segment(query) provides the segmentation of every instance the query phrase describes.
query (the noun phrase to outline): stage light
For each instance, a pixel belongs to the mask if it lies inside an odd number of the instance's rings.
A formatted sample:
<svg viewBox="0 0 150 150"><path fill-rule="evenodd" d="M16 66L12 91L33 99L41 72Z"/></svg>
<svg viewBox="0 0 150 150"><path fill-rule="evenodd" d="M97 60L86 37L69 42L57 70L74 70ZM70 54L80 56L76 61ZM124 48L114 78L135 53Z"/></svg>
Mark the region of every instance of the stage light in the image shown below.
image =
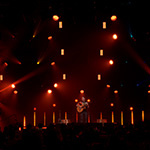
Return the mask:
<svg viewBox="0 0 150 150"><path fill-rule="evenodd" d="M142 122L144 122L144 110L142 110Z"/></svg>
<svg viewBox="0 0 150 150"><path fill-rule="evenodd" d="M103 22L103 29L106 29L106 22Z"/></svg>
<svg viewBox="0 0 150 150"><path fill-rule="evenodd" d="M3 81L3 75L0 75L0 81Z"/></svg>
<svg viewBox="0 0 150 150"><path fill-rule="evenodd" d="M149 95L150 94L150 90L148 90Z"/></svg>
<svg viewBox="0 0 150 150"><path fill-rule="evenodd" d="M58 21L59 20L59 16L55 15L53 15L53 19L54 21Z"/></svg>
<svg viewBox="0 0 150 150"><path fill-rule="evenodd" d="M101 80L101 74L98 74L97 77L98 80Z"/></svg>
<svg viewBox="0 0 150 150"><path fill-rule="evenodd" d="M87 99L87 102L90 103L92 101L89 99Z"/></svg>
<svg viewBox="0 0 150 150"><path fill-rule="evenodd" d="M52 90L48 89L47 92L49 94L53 93L52 92Z"/></svg>
<svg viewBox="0 0 150 150"><path fill-rule="evenodd" d="M59 27L60 29L64 27L63 26L62 21L59 21Z"/></svg>
<svg viewBox="0 0 150 150"><path fill-rule="evenodd" d="M84 92L84 90L80 90L80 93L83 94Z"/></svg>
<svg viewBox="0 0 150 150"><path fill-rule="evenodd" d="M133 109L133 107L130 107L130 111L134 110Z"/></svg>
<svg viewBox="0 0 150 150"><path fill-rule="evenodd" d="M114 111L111 112L112 116L112 123L114 123Z"/></svg>
<svg viewBox="0 0 150 150"><path fill-rule="evenodd" d="M133 111L133 107L130 107L131 115L131 123L133 126L134 122L134 118Z"/></svg>
<svg viewBox="0 0 150 150"><path fill-rule="evenodd" d="M52 62L51 64L52 66L55 65L55 62Z"/></svg>
<svg viewBox="0 0 150 150"><path fill-rule="evenodd" d="M114 93L117 94L118 92L118 90L115 90Z"/></svg>
<svg viewBox="0 0 150 150"><path fill-rule="evenodd" d="M123 125L123 111L121 111L121 125Z"/></svg>
<svg viewBox="0 0 150 150"><path fill-rule="evenodd" d="M65 112L65 120L67 120L67 112Z"/></svg>
<svg viewBox="0 0 150 150"><path fill-rule="evenodd" d="M36 111L36 107L35 106L33 110Z"/></svg>
<svg viewBox="0 0 150 150"><path fill-rule="evenodd" d="M147 86L150 87L150 84Z"/></svg>
<svg viewBox="0 0 150 150"><path fill-rule="evenodd" d="M117 34L113 34L112 37L115 41L118 37Z"/></svg>
<svg viewBox="0 0 150 150"><path fill-rule="evenodd" d="M8 66L8 63L6 62L3 64L6 66Z"/></svg>
<svg viewBox="0 0 150 150"><path fill-rule="evenodd" d="M52 38L52 36L48 36L48 40L51 40Z"/></svg>
<svg viewBox="0 0 150 150"><path fill-rule="evenodd" d="M112 15L111 18L112 21L116 21L117 20L117 16L116 15Z"/></svg>
<svg viewBox="0 0 150 150"><path fill-rule="evenodd" d="M103 56L103 49L100 49L100 56Z"/></svg>
<svg viewBox="0 0 150 150"><path fill-rule="evenodd" d="M110 88L110 85L108 84L105 86L108 88Z"/></svg>
<svg viewBox="0 0 150 150"><path fill-rule="evenodd" d="M16 90L15 89L14 94L18 94L18 91Z"/></svg>
<svg viewBox="0 0 150 150"><path fill-rule="evenodd" d="M114 61L113 60L109 60L109 64L112 65L114 64Z"/></svg>
<svg viewBox="0 0 150 150"><path fill-rule="evenodd" d="M78 99L75 99L76 104L78 101Z"/></svg>
<svg viewBox="0 0 150 150"><path fill-rule="evenodd" d="M66 80L66 74L63 74L63 80Z"/></svg>
<svg viewBox="0 0 150 150"><path fill-rule="evenodd" d="M40 64L39 60L37 63L38 64Z"/></svg>
<svg viewBox="0 0 150 150"><path fill-rule="evenodd" d="M111 103L110 106L113 107L114 105L114 103Z"/></svg>
<svg viewBox="0 0 150 150"><path fill-rule="evenodd" d="M61 49L61 55L64 55L64 49Z"/></svg>
<svg viewBox="0 0 150 150"><path fill-rule="evenodd" d="M53 107L56 107L56 104L54 102Z"/></svg>
<svg viewBox="0 0 150 150"><path fill-rule="evenodd" d="M58 86L57 82L56 84L55 82L54 87L57 88Z"/></svg>
<svg viewBox="0 0 150 150"><path fill-rule="evenodd" d="M15 84L11 84L11 87L14 88L15 88Z"/></svg>
<svg viewBox="0 0 150 150"><path fill-rule="evenodd" d="M36 35L35 34L31 37L35 38Z"/></svg>
<svg viewBox="0 0 150 150"><path fill-rule="evenodd" d="M19 131L21 131L21 127L19 127Z"/></svg>
<svg viewBox="0 0 150 150"><path fill-rule="evenodd" d="M26 116L24 116L23 119L23 129L26 129Z"/></svg>

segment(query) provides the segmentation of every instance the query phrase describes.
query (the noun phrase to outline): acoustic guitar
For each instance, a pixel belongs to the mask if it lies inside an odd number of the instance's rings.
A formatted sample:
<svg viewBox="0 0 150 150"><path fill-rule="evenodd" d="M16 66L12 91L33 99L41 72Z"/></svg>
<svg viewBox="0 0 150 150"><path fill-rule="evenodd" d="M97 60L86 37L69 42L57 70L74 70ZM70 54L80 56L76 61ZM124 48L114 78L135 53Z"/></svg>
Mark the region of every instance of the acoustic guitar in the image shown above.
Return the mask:
<svg viewBox="0 0 150 150"><path fill-rule="evenodd" d="M87 109L88 104L85 103L84 105L81 101L79 104L78 102L77 108L77 112L81 113L82 111L83 113L83 110Z"/></svg>

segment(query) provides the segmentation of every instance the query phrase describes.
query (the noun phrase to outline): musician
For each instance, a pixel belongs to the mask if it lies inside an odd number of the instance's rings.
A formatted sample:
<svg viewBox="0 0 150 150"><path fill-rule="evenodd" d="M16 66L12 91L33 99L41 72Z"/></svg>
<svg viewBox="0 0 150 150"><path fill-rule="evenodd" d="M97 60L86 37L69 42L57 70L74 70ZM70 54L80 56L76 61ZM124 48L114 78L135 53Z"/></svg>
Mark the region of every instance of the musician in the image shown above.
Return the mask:
<svg viewBox="0 0 150 150"><path fill-rule="evenodd" d="M80 102L78 102L76 106L77 106L77 110L79 113L80 119L80 123L87 123L88 121L87 108L89 108L89 106L88 102L85 101L85 97L82 97Z"/></svg>

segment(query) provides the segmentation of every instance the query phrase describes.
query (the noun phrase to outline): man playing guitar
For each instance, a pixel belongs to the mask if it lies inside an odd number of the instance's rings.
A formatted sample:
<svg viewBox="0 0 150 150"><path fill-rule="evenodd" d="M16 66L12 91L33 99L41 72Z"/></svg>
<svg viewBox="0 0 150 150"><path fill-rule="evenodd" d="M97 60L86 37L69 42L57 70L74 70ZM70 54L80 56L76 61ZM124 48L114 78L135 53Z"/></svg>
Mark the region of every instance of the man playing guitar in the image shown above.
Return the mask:
<svg viewBox="0 0 150 150"><path fill-rule="evenodd" d="M80 123L87 123L88 118L87 120L88 117L87 114L87 108L89 108L89 106L88 102L85 101L85 97L82 97L80 102L78 102L76 106L77 108L77 112L80 113Z"/></svg>

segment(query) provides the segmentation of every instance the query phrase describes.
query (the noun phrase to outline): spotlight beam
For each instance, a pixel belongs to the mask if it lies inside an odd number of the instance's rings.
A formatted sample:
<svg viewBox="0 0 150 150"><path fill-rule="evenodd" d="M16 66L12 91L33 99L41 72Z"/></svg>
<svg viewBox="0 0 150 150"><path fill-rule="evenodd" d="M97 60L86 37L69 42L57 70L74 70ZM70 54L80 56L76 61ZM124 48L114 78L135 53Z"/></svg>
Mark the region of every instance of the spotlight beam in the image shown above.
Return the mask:
<svg viewBox="0 0 150 150"><path fill-rule="evenodd" d="M130 55L137 63L138 64L142 67L140 68L144 68L142 69L145 70L149 75L150 73L150 68L143 60L138 54L139 53L135 53L137 52L127 43L122 44L127 47L126 48L127 51Z"/></svg>
<svg viewBox="0 0 150 150"><path fill-rule="evenodd" d="M16 85L29 79L44 71L45 69L46 71L47 66L48 65L41 67L35 70L24 76L16 81L12 83L6 87L0 90L0 92L2 92L6 90L11 87L12 84Z"/></svg>

